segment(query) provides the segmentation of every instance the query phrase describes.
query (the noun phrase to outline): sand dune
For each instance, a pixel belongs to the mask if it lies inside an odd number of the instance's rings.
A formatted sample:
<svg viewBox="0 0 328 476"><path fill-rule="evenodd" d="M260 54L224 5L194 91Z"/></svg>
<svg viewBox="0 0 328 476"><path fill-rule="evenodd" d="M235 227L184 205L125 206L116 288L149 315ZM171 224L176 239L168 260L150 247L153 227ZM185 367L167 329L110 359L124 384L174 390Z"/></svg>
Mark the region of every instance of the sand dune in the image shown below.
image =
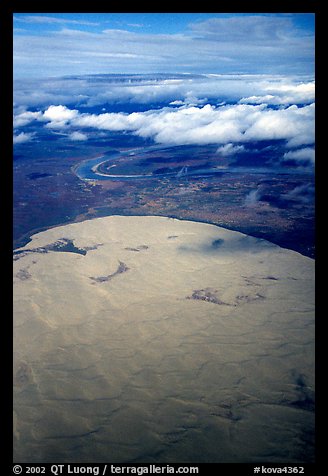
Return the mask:
<svg viewBox="0 0 328 476"><path fill-rule="evenodd" d="M313 461L314 400L314 261L295 252L282 249L270 243L211 225L159 217L129 217L113 216L58 227L35 235L30 243L14 253L14 458L16 462L137 462L305 462Z"/></svg>

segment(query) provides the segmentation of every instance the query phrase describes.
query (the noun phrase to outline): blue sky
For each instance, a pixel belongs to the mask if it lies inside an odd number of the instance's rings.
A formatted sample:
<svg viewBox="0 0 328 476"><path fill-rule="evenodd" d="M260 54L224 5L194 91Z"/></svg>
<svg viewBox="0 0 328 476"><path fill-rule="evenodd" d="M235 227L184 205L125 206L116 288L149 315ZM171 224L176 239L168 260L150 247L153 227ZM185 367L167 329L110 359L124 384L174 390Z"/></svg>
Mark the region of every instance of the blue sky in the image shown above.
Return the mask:
<svg viewBox="0 0 328 476"><path fill-rule="evenodd" d="M187 13L44 13L14 13L14 74L16 78L58 77L68 75L111 73L201 73L224 74L285 74L314 76L314 14L256 13L243 14Z"/></svg>

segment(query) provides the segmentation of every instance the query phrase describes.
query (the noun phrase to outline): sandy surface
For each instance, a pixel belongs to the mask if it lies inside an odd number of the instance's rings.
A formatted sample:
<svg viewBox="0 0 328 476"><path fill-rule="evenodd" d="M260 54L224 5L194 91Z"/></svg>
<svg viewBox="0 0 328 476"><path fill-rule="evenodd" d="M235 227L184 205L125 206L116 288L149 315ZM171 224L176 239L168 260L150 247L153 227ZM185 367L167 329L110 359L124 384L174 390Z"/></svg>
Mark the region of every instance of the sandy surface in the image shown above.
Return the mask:
<svg viewBox="0 0 328 476"><path fill-rule="evenodd" d="M36 235L14 258L14 462L117 462L121 463L240 462L313 462L314 402L314 261L295 252L282 249L270 243L211 225L159 217L127 217L113 216L54 228Z"/></svg>

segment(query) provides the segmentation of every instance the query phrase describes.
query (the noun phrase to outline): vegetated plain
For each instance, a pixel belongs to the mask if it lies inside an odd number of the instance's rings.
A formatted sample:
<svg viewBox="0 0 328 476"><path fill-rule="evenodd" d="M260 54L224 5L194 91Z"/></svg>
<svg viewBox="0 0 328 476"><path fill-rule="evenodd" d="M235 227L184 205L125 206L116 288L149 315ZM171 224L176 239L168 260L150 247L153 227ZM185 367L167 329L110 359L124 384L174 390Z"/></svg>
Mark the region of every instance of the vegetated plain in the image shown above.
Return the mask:
<svg viewBox="0 0 328 476"><path fill-rule="evenodd" d="M107 215L161 215L211 223L263 238L311 257L315 257L314 228L314 175L306 169L301 170L292 163L279 168L271 166L272 161L280 152L281 144L269 142L255 143L248 147L248 152L229 159L217 153L217 145L162 147L147 151L150 142L134 137L112 132L107 140L70 145L61 138L40 141L37 147L32 143L16 146L14 160L14 248L26 243L35 231L66 223ZM129 174L150 174L152 179L104 180L99 176L97 180L82 180L73 172L83 160L103 156L105 161L97 170L102 173ZM215 173L197 174L198 170L208 169L216 168ZM119 160L114 160L118 151L122 153ZM184 169L186 173L178 174Z"/></svg>

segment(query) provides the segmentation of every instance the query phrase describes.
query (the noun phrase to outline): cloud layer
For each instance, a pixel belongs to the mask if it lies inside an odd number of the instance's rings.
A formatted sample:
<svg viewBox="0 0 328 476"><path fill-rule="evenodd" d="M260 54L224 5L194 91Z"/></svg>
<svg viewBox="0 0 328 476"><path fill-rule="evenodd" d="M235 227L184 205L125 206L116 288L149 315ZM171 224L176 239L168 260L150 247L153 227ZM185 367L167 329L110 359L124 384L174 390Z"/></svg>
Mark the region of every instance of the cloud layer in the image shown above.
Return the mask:
<svg viewBox="0 0 328 476"><path fill-rule="evenodd" d="M308 145L314 143L314 104L299 106L294 105L283 108L273 109L264 104L258 105L244 104L224 105L216 107L207 104L203 106L182 106L178 108L165 107L161 109L129 113L104 113L98 114L82 113L77 110L61 105L56 106L52 105L42 112L32 113L25 111L17 115L14 120L16 128L33 121L44 122L47 129L73 134L72 140L84 140L86 137L82 130L93 130L113 132L128 132L146 139L152 139L155 143L171 145L204 144L216 144L225 146L222 150L223 155L229 153L229 149L236 151L236 144L265 140L285 140L288 147L293 148ZM305 147L302 153L298 151L293 157L297 159L300 154L310 153ZM286 158L290 158L287 153Z"/></svg>
<svg viewBox="0 0 328 476"><path fill-rule="evenodd" d="M246 155L251 143L259 141L278 141L286 147L280 151L280 161L286 165L307 166L314 163L314 115L315 83L309 78L296 78L292 76L244 75L223 75L211 74L201 75L158 75L92 75L34 81L15 82L14 132L16 145L25 141L60 133L62 137L75 142L99 139L99 135L110 138L116 133L127 133L165 145L217 145L218 155L232 157L242 153Z"/></svg>
<svg viewBox="0 0 328 476"><path fill-rule="evenodd" d="M75 106L90 107L107 104L151 104L161 102L174 106L189 105L197 105L209 103L219 104L223 102L239 102L243 104L263 104L277 105L308 104L315 101L315 82L309 78L300 78L291 76L249 75L202 75L110 75L95 75L33 80L15 81L14 98L16 107L35 107L55 105L70 104Z"/></svg>

